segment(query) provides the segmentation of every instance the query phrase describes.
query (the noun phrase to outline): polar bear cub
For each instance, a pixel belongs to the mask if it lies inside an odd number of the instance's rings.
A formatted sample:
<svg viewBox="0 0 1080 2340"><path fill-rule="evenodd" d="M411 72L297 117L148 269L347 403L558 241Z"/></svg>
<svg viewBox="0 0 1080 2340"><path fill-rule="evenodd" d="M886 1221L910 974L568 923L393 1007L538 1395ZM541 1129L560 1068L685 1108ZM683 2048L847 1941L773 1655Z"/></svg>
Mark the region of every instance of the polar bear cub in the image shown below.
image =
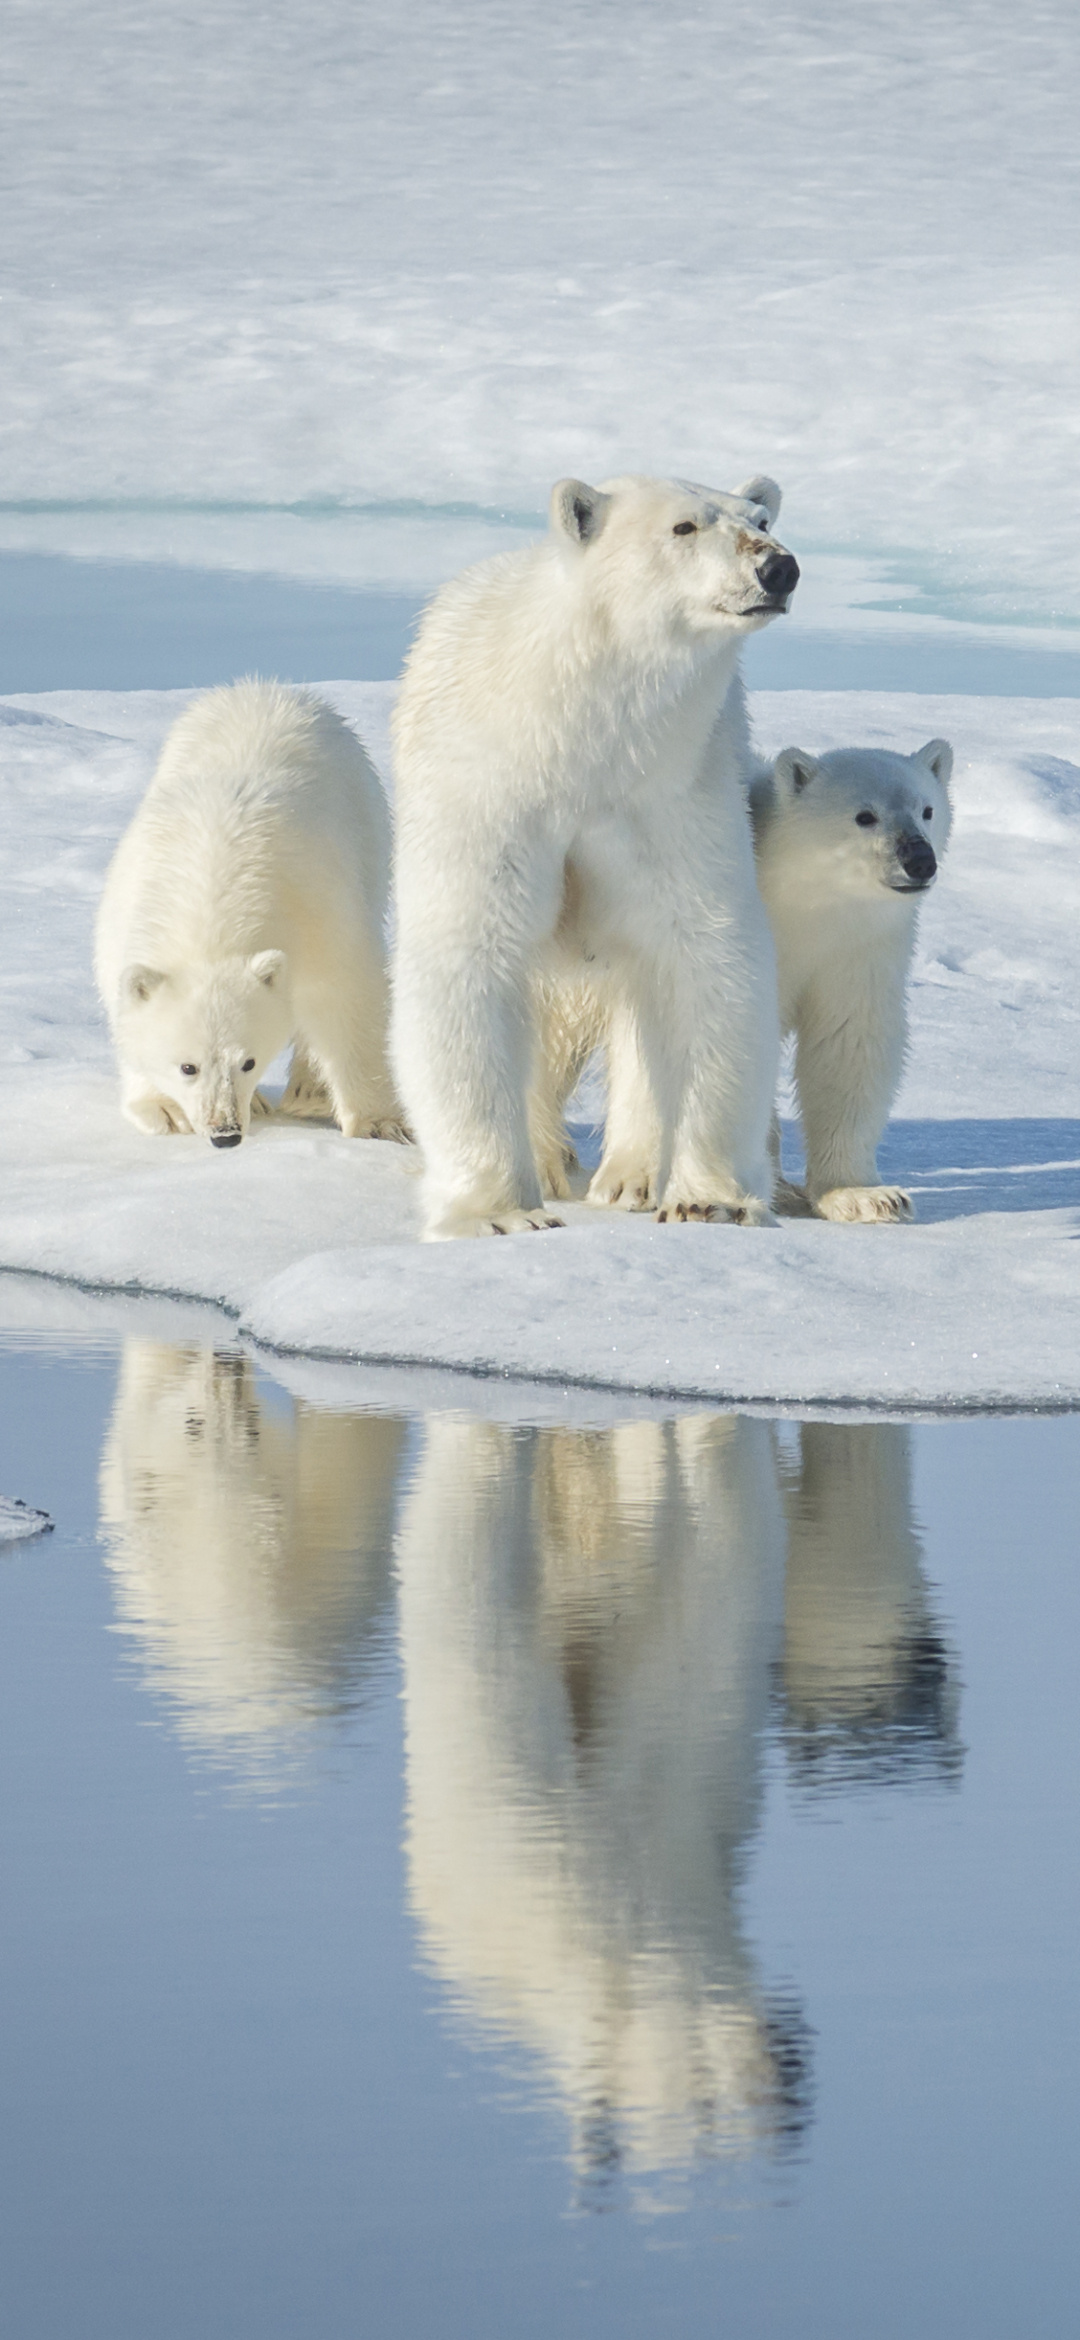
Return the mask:
<svg viewBox="0 0 1080 2340"><path fill-rule="evenodd" d="M387 996L383 934L391 858L389 820L379 779L359 741L333 709L311 694L272 682L248 680L207 692L184 712L169 733L150 787L109 868L97 923L96 972L120 1060L123 1111L143 1131L206 1134L216 1147L235 1147L248 1129L260 1073L294 1039L306 1073L347 1135L401 1137L402 1129L386 1054Z"/></svg>
<svg viewBox="0 0 1080 2340"><path fill-rule="evenodd" d="M878 1184L876 1153L901 1076L907 1042L906 989L922 896L933 882L952 826L949 789L953 757L949 743L934 738L912 756L865 748L839 750L817 758L797 748L786 749L750 789L758 874L776 945L782 1031L796 1037L795 1077L807 1153L806 1191L778 1182L777 1206L838 1221L897 1220L914 1216L910 1199L901 1189ZM774 1127L774 1154L779 1175L779 1136Z"/></svg>
<svg viewBox="0 0 1080 2340"><path fill-rule="evenodd" d="M773 951L755 877L743 774L728 757L717 718L735 680L741 639L787 608L798 565L768 534L781 498L773 483L756 477L733 495L669 480L627 476L597 488L570 478L555 485L547 540L469 571L435 597L409 660L395 718L398 942L395 970L394 1053L401 1093L425 1156L426 1239L559 1224L545 1215L528 1098L539 1063L542 984L587 976L616 1007L644 1068L656 1113L659 1194L668 1216L768 1218L768 1132L778 1053Z"/></svg>

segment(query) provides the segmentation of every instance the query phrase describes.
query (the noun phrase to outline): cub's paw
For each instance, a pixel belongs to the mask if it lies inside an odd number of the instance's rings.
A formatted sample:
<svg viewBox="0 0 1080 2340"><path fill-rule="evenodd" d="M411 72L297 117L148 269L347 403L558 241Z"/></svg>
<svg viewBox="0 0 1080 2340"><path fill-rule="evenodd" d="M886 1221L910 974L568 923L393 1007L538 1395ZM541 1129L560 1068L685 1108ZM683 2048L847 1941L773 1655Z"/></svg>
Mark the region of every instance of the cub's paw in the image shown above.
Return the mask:
<svg viewBox="0 0 1080 2340"><path fill-rule="evenodd" d="M639 1161L615 1156L602 1162L592 1179L586 1195L587 1202L597 1207L615 1208L631 1212L643 1212L655 1210L657 1199L653 1172Z"/></svg>
<svg viewBox="0 0 1080 2340"><path fill-rule="evenodd" d="M519 1232L561 1229L565 1223L541 1208L532 1210L515 1209L503 1211L491 1216L471 1216L443 1222L426 1232L424 1240L439 1241L460 1238L511 1235Z"/></svg>
<svg viewBox="0 0 1080 2340"><path fill-rule="evenodd" d="M289 1080L280 1100L279 1112L295 1117L333 1121L334 1107L330 1091L323 1079L303 1056L295 1056Z"/></svg>
<svg viewBox="0 0 1080 2340"><path fill-rule="evenodd" d="M250 1116L253 1122L258 1119L271 1117L275 1110L274 1104L257 1087L252 1094L250 1105Z"/></svg>
<svg viewBox="0 0 1080 2340"><path fill-rule="evenodd" d="M776 1226L776 1216L759 1197L747 1195L733 1201L707 1200L665 1196L664 1204L656 1214L658 1223L720 1223L754 1226Z"/></svg>
<svg viewBox="0 0 1080 2340"><path fill-rule="evenodd" d="M126 1116L136 1127L146 1133L156 1135L180 1134L192 1135L192 1126L181 1108L174 1100L150 1094L125 1101L123 1109Z"/></svg>
<svg viewBox="0 0 1080 2340"><path fill-rule="evenodd" d="M413 1134L404 1121L394 1116L382 1117L373 1117L369 1114L342 1113L338 1122L343 1134L350 1138L379 1139L401 1144L410 1144L414 1143ZM329 1111L333 1119L333 1107Z"/></svg>
<svg viewBox="0 0 1080 2340"><path fill-rule="evenodd" d="M805 1189L783 1178L778 1178L773 1198L775 1210L783 1216L799 1217L813 1215L813 1207Z"/></svg>
<svg viewBox="0 0 1080 2340"><path fill-rule="evenodd" d="M570 1174L579 1168L578 1157L573 1147L568 1144L537 1156L536 1165L541 1191L545 1198L568 1199L571 1195Z"/></svg>
<svg viewBox="0 0 1080 2340"><path fill-rule="evenodd" d="M913 1220L916 1215L912 1198L901 1188L888 1186L860 1187L834 1188L819 1197L813 1206L815 1215L836 1223L896 1223Z"/></svg>

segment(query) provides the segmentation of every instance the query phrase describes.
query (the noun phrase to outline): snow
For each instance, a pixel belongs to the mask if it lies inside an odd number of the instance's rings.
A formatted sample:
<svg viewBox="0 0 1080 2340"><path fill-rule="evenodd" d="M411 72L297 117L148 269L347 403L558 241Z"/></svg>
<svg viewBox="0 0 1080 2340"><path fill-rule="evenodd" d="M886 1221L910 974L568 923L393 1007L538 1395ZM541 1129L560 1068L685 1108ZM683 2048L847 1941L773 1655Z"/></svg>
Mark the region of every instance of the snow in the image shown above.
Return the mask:
<svg viewBox="0 0 1080 2340"><path fill-rule="evenodd" d="M1080 613L1080 542L1074 503L1080 327L1074 295L1080 205L1079 54L1072 0L1017 11L1012 0L826 0L716 1L672 11L645 0L393 5L189 0L181 10L147 10L143 0L14 0L5 17L5 207L0 338L5 384L0 486L20 542L37 516L77 550L86 515L40 515L42 502L119 514L143 503L162 507L182 558L192 507L241 561L259 508L304 507L273 528L279 562L329 508L456 507L481 530L500 514L535 515L555 475L664 468L723 483L765 467L786 486L786 530L796 549L888 551L905 595L940 611L1075 623Z"/></svg>
<svg viewBox="0 0 1080 2340"><path fill-rule="evenodd" d="M46 1513L29 1507L20 1499L13 1499L0 1495L0 1546L9 1543L38 1535L51 1528L54 1524Z"/></svg>
<svg viewBox="0 0 1080 2340"><path fill-rule="evenodd" d="M0 1265L124 1293L152 1292L226 1308L252 1340L311 1359L364 1359L384 1370L363 1386L403 1392L405 1365L549 1383L554 1411L568 1387L792 1406L1056 1406L1080 1401L1080 701L794 692L754 694L752 719L763 749L876 741L908 751L935 733L955 742L957 817L950 854L924 910L913 994L913 1054L883 1161L918 1197L919 1225L861 1229L794 1221L772 1230L667 1226L569 1205L565 1231L500 1241L421 1247L411 1150L343 1140L335 1130L266 1122L235 1152L141 1136L120 1117L108 1040L89 974L93 910L107 859L145 784L163 733L184 693L65 693L0 702L0 1048L6 1107L0 1132ZM327 693L359 728L385 772L392 686L327 683Z"/></svg>

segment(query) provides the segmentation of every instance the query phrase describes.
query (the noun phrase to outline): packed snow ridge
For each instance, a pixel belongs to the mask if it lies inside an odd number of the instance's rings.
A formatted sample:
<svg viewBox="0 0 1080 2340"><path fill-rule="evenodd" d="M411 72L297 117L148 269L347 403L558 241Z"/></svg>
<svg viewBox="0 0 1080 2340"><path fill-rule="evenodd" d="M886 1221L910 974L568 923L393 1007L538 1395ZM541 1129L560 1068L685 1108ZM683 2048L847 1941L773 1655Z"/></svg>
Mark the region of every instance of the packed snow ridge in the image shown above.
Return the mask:
<svg viewBox="0 0 1080 2340"><path fill-rule="evenodd" d="M757 694L751 712L762 750L874 743L909 752L933 734L952 739L956 825L943 873L924 908L913 992L911 1065L882 1154L882 1173L913 1191L920 1221L913 1227L849 1227L794 1220L775 1228L667 1226L570 1204L564 1231L500 1243L421 1246L410 1149L344 1138L334 1128L263 1121L234 1153L195 1140L146 1138L122 1121L110 1044L91 978L91 928L104 871L185 694L97 692L0 701L0 775L5 811L0 879L0 1044L7 1098L0 1143L0 1265L122 1291L167 1293L224 1307L261 1343L314 1356L437 1366L603 1389L774 1405L1058 1406L1080 1404L1080 702L806 693ZM354 723L385 773L391 686L328 683L325 694Z"/></svg>

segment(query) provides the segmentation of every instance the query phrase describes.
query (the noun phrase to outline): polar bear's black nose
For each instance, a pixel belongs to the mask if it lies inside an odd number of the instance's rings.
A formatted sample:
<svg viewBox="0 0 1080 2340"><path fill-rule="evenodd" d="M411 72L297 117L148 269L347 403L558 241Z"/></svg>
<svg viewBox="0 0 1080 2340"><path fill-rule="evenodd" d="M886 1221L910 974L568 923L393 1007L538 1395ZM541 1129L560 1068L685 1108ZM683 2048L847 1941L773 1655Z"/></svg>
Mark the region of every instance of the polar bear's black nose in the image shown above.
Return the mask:
<svg viewBox="0 0 1080 2340"><path fill-rule="evenodd" d="M241 1142L242 1132L237 1129L217 1132L211 1132L211 1143L217 1148L231 1148L236 1146Z"/></svg>
<svg viewBox="0 0 1080 2340"><path fill-rule="evenodd" d="M794 590L799 580L800 570L795 558L789 553L771 547L757 567L756 573L761 586L770 596L778 601L786 600Z"/></svg>
<svg viewBox="0 0 1080 2340"><path fill-rule="evenodd" d="M934 850L926 839L920 836L911 836L899 839L896 850L897 858L905 876L913 887L927 886L936 873L937 864Z"/></svg>

